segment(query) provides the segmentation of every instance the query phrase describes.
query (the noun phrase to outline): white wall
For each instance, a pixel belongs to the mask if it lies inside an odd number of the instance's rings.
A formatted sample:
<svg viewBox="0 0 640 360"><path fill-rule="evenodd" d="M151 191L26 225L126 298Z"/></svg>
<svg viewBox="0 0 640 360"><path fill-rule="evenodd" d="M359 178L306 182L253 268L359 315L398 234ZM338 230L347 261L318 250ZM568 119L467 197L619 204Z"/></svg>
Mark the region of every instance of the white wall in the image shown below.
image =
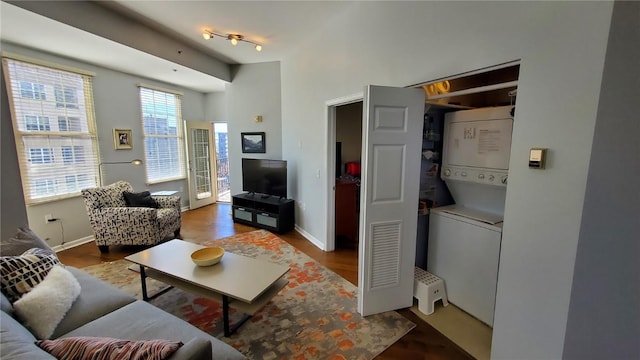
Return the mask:
<svg viewBox="0 0 640 360"><path fill-rule="evenodd" d="M326 181L325 101L360 92L365 84L404 86L513 60L521 59L517 106L507 199L492 351L495 359L532 358L560 358L562 354L572 278L606 46L612 3L539 2L364 2L356 5L348 15L334 20L282 62L283 133L283 153L296 173L290 176L290 196L297 200L296 223L305 231L321 241L326 241L326 200L329 187ZM530 147L550 148L548 167L545 171L530 171L526 165ZM318 169L323 173L319 179L314 175Z"/></svg>
<svg viewBox="0 0 640 360"><path fill-rule="evenodd" d="M3 51L89 71L96 73L93 81L94 99L99 148L103 162L129 161L136 158L144 159L144 148L142 138L142 125L140 117L139 97L137 84L142 83L157 86L182 92L183 118L189 120L205 120L204 94L194 91L73 60L49 54L8 43L2 43ZM31 228L42 238L47 238L50 246L60 245L64 237L65 242L85 239L93 235L82 198L77 197L27 207L28 222ZM144 166L137 166L118 164L102 166L104 183L108 184L120 180L125 180L131 183L135 191L177 190L182 192L182 206L188 206L188 186L186 180L181 180L150 185L146 184ZM131 128L133 133L133 150L114 150L112 128ZM60 219L59 223L47 223L43 220L46 213ZM7 96L3 89L3 99ZM6 175L3 168L3 180ZM3 110L3 123L5 122Z"/></svg>
<svg viewBox="0 0 640 360"><path fill-rule="evenodd" d="M205 111L206 121L213 122L227 122L229 118L228 114L227 105L227 101L226 92L213 92L205 95Z"/></svg>
<svg viewBox="0 0 640 360"><path fill-rule="evenodd" d="M572 290L563 359L640 359L640 272L640 227L638 223L640 216L640 192L637 187L640 182L640 123L636 104L640 94L640 2L616 2L614 10L605 65L585 198Z"/></svg>
<svg viewBox="0 0 640 360"><path fill-rule="evenodd" d="M227 85L226 94L230 166L231 194L237 194L242 192L242 185L241 158L245 158L282 159L282 126L280 76L280 62L274 62L264 63L235 66L232 70L233 79L231 84ZM266 154L243 154L241 150L241 132L265 132ZM262 115L263 120L259 124L254 121L256 115Z"/></svg>

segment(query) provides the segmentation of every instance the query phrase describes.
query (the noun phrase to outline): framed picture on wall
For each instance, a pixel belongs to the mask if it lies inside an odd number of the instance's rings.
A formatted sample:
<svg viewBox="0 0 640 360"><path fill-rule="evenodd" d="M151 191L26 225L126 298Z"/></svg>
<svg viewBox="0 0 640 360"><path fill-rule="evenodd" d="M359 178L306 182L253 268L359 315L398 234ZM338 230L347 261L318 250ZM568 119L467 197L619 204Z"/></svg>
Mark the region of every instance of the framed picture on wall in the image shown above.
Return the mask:
<svg viewBox="0 0 640 360"><path fill-rule="evenodd" d="M266 153L265 132L241 132L241 137L242 153Z"/></svg>
<svg viewBox="0 0 640 360"><path fill-rule="evenodd" d="M132 149L133 146L132 141L132 129L113 129L114 139L114 147L116 150L125 149Z"/></svg>

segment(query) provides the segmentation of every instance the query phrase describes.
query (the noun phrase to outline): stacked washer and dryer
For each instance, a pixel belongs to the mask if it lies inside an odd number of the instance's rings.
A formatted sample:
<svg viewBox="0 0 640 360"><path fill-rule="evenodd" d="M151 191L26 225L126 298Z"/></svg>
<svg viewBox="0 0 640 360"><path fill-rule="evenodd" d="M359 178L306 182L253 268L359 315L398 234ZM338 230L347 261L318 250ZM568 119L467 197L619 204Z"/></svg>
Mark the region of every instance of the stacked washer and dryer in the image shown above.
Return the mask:
<svg viewBox="0 0 640 360"><path fill-rule="evenodd" d="M513 105L451 112L445 115L443 137L444 137L441 176L451 193L456 204L430 209L427 270L444 280L448 301L492 327L493 322L504 211L513 122Z"/></svg>

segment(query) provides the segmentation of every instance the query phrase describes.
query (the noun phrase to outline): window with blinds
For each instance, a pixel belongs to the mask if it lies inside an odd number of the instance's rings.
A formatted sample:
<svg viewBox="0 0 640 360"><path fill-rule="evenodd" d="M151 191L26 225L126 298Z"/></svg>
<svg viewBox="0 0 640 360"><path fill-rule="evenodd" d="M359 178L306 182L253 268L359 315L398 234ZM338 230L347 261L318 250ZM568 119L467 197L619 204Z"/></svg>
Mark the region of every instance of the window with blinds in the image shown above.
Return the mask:
<svg viewBox="0 0 640 360"><path fill-rule="evenodd" d="M97 140L93 105L92 82L91 75L4 57L2 61L10 104L17 150L26 204L33 204L79 195L80 189L98 186L98 162Z"/></svg>
<svg viewBox="0 0 640 360"><path fill-rule="evenodd" d="M182 128L181 105L181 100L178 94L140 86L139 88L145 152L145 162L147 178L147 183L155 183L185 178L186 176L184 161L184 140Z"/></svg>

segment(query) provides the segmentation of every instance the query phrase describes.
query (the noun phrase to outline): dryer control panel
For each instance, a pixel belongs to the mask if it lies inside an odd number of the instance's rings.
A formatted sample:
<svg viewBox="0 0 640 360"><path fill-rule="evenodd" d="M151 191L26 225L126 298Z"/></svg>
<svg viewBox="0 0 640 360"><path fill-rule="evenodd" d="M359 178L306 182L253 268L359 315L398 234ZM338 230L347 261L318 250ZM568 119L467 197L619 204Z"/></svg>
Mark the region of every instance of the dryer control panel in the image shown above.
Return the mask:
<svg viewBox="0 0 640 360"><path fill-rule="evenodd" d="M466 181L490 185L502 186L506 186L508 182L508 175L506 171L501 171L478 169L473 169L465 167L443 167L441 175L443 180L455 180Z"/></svg>

